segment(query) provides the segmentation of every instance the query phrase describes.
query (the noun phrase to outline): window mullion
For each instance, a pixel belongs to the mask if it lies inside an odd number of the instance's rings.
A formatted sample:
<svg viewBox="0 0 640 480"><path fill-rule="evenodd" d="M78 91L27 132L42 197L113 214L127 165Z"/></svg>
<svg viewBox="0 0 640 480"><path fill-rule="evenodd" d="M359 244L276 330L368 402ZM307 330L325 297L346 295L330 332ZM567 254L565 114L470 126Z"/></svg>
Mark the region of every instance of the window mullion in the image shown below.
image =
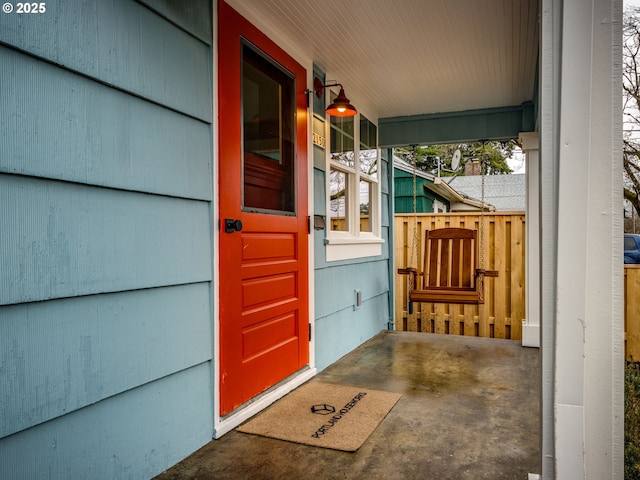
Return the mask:
<svg viewBox="0 0 640 480"><path fill-rule="evenodd" d="M351 200L350 220L352 227L350 230L353 236L358 237L359 235L359 192L358 173L357 169L350 175L352 183L351 185L352 189L351 192L353 192Z"/></svg>
<svg viewBox="0 0 640 480"><path fill-rule="evenodd" d="M355 118L360 118L359 113L354 119L354 156L355 158L354 189L353 201L354 207L352 211L354 230L354 235L359 238L360 234L360 168L360 121L355 121Z"/></svg>

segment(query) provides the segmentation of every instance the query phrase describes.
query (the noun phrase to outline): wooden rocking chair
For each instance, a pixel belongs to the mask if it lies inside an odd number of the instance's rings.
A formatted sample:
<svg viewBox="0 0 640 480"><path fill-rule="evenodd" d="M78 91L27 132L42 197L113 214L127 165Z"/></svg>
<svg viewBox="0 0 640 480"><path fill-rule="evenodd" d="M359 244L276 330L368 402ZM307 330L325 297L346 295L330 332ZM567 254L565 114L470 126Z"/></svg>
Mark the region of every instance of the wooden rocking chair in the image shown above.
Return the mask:
<svg viewBox="0 0 640 480"><path fill-rule="evenodd" d="M498 277L498 271L487 270L477 267L478 259L477 230L458 228L441 228L425 232L424 272L412 267L398 269L398 273L409 275L408 280L409 287L408 296L409 305L408 309L411 313L411 302L451 303L456 304L484 304L484 277Z"/></svg>

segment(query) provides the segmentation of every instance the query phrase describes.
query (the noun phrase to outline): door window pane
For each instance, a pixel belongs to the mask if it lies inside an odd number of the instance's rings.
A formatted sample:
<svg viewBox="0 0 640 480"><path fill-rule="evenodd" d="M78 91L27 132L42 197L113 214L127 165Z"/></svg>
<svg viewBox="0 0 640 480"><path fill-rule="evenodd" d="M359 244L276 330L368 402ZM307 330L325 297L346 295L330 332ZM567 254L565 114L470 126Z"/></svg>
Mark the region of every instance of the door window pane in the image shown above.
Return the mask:
<svg viewBox="0 0 640 480"><path fill-rule="evenodd" d="M294 151L295 145L295 130L294 79L274 62L261 54L245 43L243 47L242 102L243 167L243 206L245 210L267 210L293 213L295 209L294 183L295 175Z"/></svg>

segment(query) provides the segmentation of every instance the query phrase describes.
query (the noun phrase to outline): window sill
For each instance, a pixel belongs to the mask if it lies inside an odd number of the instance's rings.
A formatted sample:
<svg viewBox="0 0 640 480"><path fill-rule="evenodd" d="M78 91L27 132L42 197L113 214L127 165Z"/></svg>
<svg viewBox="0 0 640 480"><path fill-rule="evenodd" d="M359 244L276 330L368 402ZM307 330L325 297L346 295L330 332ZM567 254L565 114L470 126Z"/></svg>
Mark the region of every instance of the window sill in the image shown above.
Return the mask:
<svg viewBox="0 0 640 480"><path fill-rule="evenodd" d="M352 237L341 237L325 238L326 252L326 262L345 260L368 257L379 256L382 254L382 246L384 239L372 236L370 237L362 237L358 238Z"/></svg>

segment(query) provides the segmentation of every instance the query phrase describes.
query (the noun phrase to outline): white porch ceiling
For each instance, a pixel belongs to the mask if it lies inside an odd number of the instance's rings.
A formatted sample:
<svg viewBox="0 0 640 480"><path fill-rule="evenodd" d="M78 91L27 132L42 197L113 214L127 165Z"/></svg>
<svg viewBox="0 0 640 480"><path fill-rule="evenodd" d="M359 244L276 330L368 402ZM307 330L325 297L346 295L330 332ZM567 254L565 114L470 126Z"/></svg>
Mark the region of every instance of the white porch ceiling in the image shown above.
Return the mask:
<svg viewBox="0 0 640 480"><path fill-rule="evenodd" d="M357 108L375 118L469 110L518 105L533 98L538 50L538 0L229 0L228 3L293 55L305 60L311 60L327 72L327 80L335 80L343 84L346 94Z"/></svg>

